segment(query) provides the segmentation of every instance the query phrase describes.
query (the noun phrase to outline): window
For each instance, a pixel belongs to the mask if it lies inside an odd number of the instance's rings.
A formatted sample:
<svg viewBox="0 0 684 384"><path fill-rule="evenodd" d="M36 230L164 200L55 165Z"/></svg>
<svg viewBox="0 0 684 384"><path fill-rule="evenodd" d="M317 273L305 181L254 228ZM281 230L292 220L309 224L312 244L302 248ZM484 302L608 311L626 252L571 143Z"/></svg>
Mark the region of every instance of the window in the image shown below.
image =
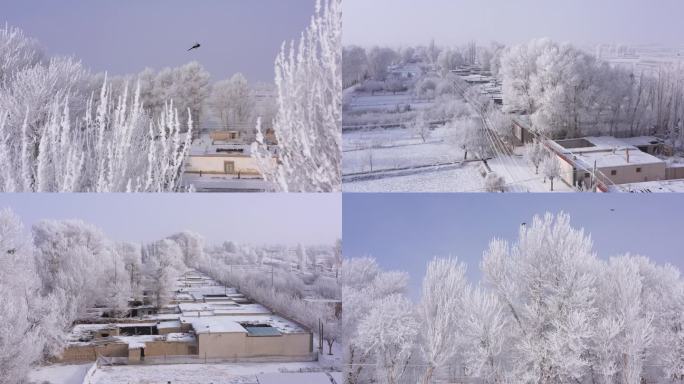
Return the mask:
<svg viewBox="0 0 684 384"><path fill-rule="evenodd" d="M611 173L612 177L613 176L617 175L617 170L612 170Z"/></svg>
<svg viewBox="0 0 684 384"><path fill-rule="evenodd" d="M590 173L585 173L584 176L584 178L589 178L590 177Z"/></svg>
<svg viewBox="0 0 684 384"><path fill-rule="evenodd" d="M227 174L234 174L235 172L235 166L234 162L230 161L225 161L224 164L224 172Z"/></svg>
<svg viewBox="0 0 684 384"><path fill-rule="evenodd" d="M636 169L636 173L641 173L642 172L642 168L638 167Z"/></svg>

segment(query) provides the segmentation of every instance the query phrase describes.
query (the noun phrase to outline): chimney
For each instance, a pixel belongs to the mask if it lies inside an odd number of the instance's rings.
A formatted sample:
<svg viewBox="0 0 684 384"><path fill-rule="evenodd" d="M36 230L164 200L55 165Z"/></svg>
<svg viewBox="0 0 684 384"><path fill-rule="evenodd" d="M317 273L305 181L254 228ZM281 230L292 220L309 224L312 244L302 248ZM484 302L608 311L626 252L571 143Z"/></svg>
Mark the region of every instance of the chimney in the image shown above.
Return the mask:
<svg viewBox="0 0 684 384"><path fill-rule="evenodd" d="M626 148L626 162L629 163L630 163L630 151L629 153L630 149L628 148Z"/></svg>

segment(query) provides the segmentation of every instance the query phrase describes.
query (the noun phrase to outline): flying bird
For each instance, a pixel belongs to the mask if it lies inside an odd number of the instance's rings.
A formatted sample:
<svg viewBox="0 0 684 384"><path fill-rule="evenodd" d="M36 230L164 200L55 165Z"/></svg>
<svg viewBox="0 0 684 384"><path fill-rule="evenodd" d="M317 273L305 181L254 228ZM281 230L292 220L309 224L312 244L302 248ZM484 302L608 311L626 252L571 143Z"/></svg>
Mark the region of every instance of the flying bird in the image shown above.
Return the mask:
<svg viewBox="0 0 684 384"><path fill-rule="evenodd" d="M198 49L201 46L200 43L195 43L192 47L187 50L189 51L194 49Z"/></svg>

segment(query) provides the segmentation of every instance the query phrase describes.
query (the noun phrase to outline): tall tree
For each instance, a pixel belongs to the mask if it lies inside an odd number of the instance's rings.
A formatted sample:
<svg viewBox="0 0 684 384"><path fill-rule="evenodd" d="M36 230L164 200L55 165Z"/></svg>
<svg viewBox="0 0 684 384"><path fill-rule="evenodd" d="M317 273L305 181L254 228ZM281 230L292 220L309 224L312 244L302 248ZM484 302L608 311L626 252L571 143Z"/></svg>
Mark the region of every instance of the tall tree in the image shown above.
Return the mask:
<svg viewBox="0 0 684 384"><path fill-rule="evenodd" d="M317 0L315 15L296 48L293 43L287 52L284 44L275 64L278 95L278 113L273 124L277 143L277 160L266 145L259 123L257 129L257 140L252 147L253 156L258 160L262 174L280 190L287 192L332 192L341 190L341 127L342 84L341 67L341 0L324 0L323 5Z"/></svg>

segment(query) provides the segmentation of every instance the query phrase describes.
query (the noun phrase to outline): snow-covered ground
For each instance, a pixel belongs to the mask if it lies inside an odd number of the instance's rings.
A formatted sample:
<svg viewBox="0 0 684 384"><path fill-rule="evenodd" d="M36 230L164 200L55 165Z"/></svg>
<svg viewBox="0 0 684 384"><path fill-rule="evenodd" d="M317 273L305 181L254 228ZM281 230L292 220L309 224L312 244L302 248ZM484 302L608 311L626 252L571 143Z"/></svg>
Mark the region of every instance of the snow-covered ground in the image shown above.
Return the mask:
<svg viewBox="0 0 684 384"><path fill-rule="evenodd" d="M263 374L277 374L282 376L283 382L289 382L289 377L296 378L300 372L308 372L321 370L318 363L311 363L257 363L249 364L245 363L227 364L192 364L121 366L102 367L93 375L92 384L127 384L131 383L142 384L172 383L193 384L255 384L259 383L257 376ZM299 377L301 383L307 383L304 377Z"/></svg>
<svg viewBox="0 0 684 384"><path fill-rule="evenodd" d="M375 94L377 95L366 94L354 95L349 105L352 111L369 111L373 110L380 111L391 111L406 106L410 105L412 109L424 109L432 106L432 102L425 99L416 98L413 94L406 92L408 93L388 94Z"/></svg>
<svg viewBox="0 0 684 384"><path fill-rule="evenodd" d="M29 374L29 382L37 384L82 384L87 371L92 367L93 363L86 363L88 364L66 365L58 364L34 368Z"/></svg>
<svg viewBox="0 0 684 384"><path fill-rule="evenodd" d="M366 172L370 171L372 158L373 171L459 161L463 159L463 151L454 145L447 142L450 133L447 128L441 127L435 129L425 142L413 132L407 129L382 129L378 130L350 132L343 136L343 146L346 150L343 154L343 174Z"/></svg>
<svg viewBox="0 0 684 384"><path fill-rule="evenodd" d="M507 190L514 192L550 192L550 181L545 179L541 172L535 175L535 169L525 160L521 154L524 150L523 147L517 147L513 156L503 156L489 160L488 164L492 170L505 179L508 186ZM576 190L566 184L559 178L554 178L554 192L572 192Z"/></svg>
<svg viewBox="0 0 684 384"><path fill-rule="evenodd" d="M188 188L191 184L196 192L263 192L271 189L272 185L261 178L251 177L243 177L239 178L235 175L222 175L212 174L208 175L188 174L183 174L182 184Z"/></svg>
<svg viewBox="0 0 684 384"><path fill-rule="evenodd" d="M456 192L473 192L482 191L484 187L484 179L480 176L479 171L480 163L467 163L461 166L432 170L409 175L382 178L343 183L343 192Z"/></svg>

